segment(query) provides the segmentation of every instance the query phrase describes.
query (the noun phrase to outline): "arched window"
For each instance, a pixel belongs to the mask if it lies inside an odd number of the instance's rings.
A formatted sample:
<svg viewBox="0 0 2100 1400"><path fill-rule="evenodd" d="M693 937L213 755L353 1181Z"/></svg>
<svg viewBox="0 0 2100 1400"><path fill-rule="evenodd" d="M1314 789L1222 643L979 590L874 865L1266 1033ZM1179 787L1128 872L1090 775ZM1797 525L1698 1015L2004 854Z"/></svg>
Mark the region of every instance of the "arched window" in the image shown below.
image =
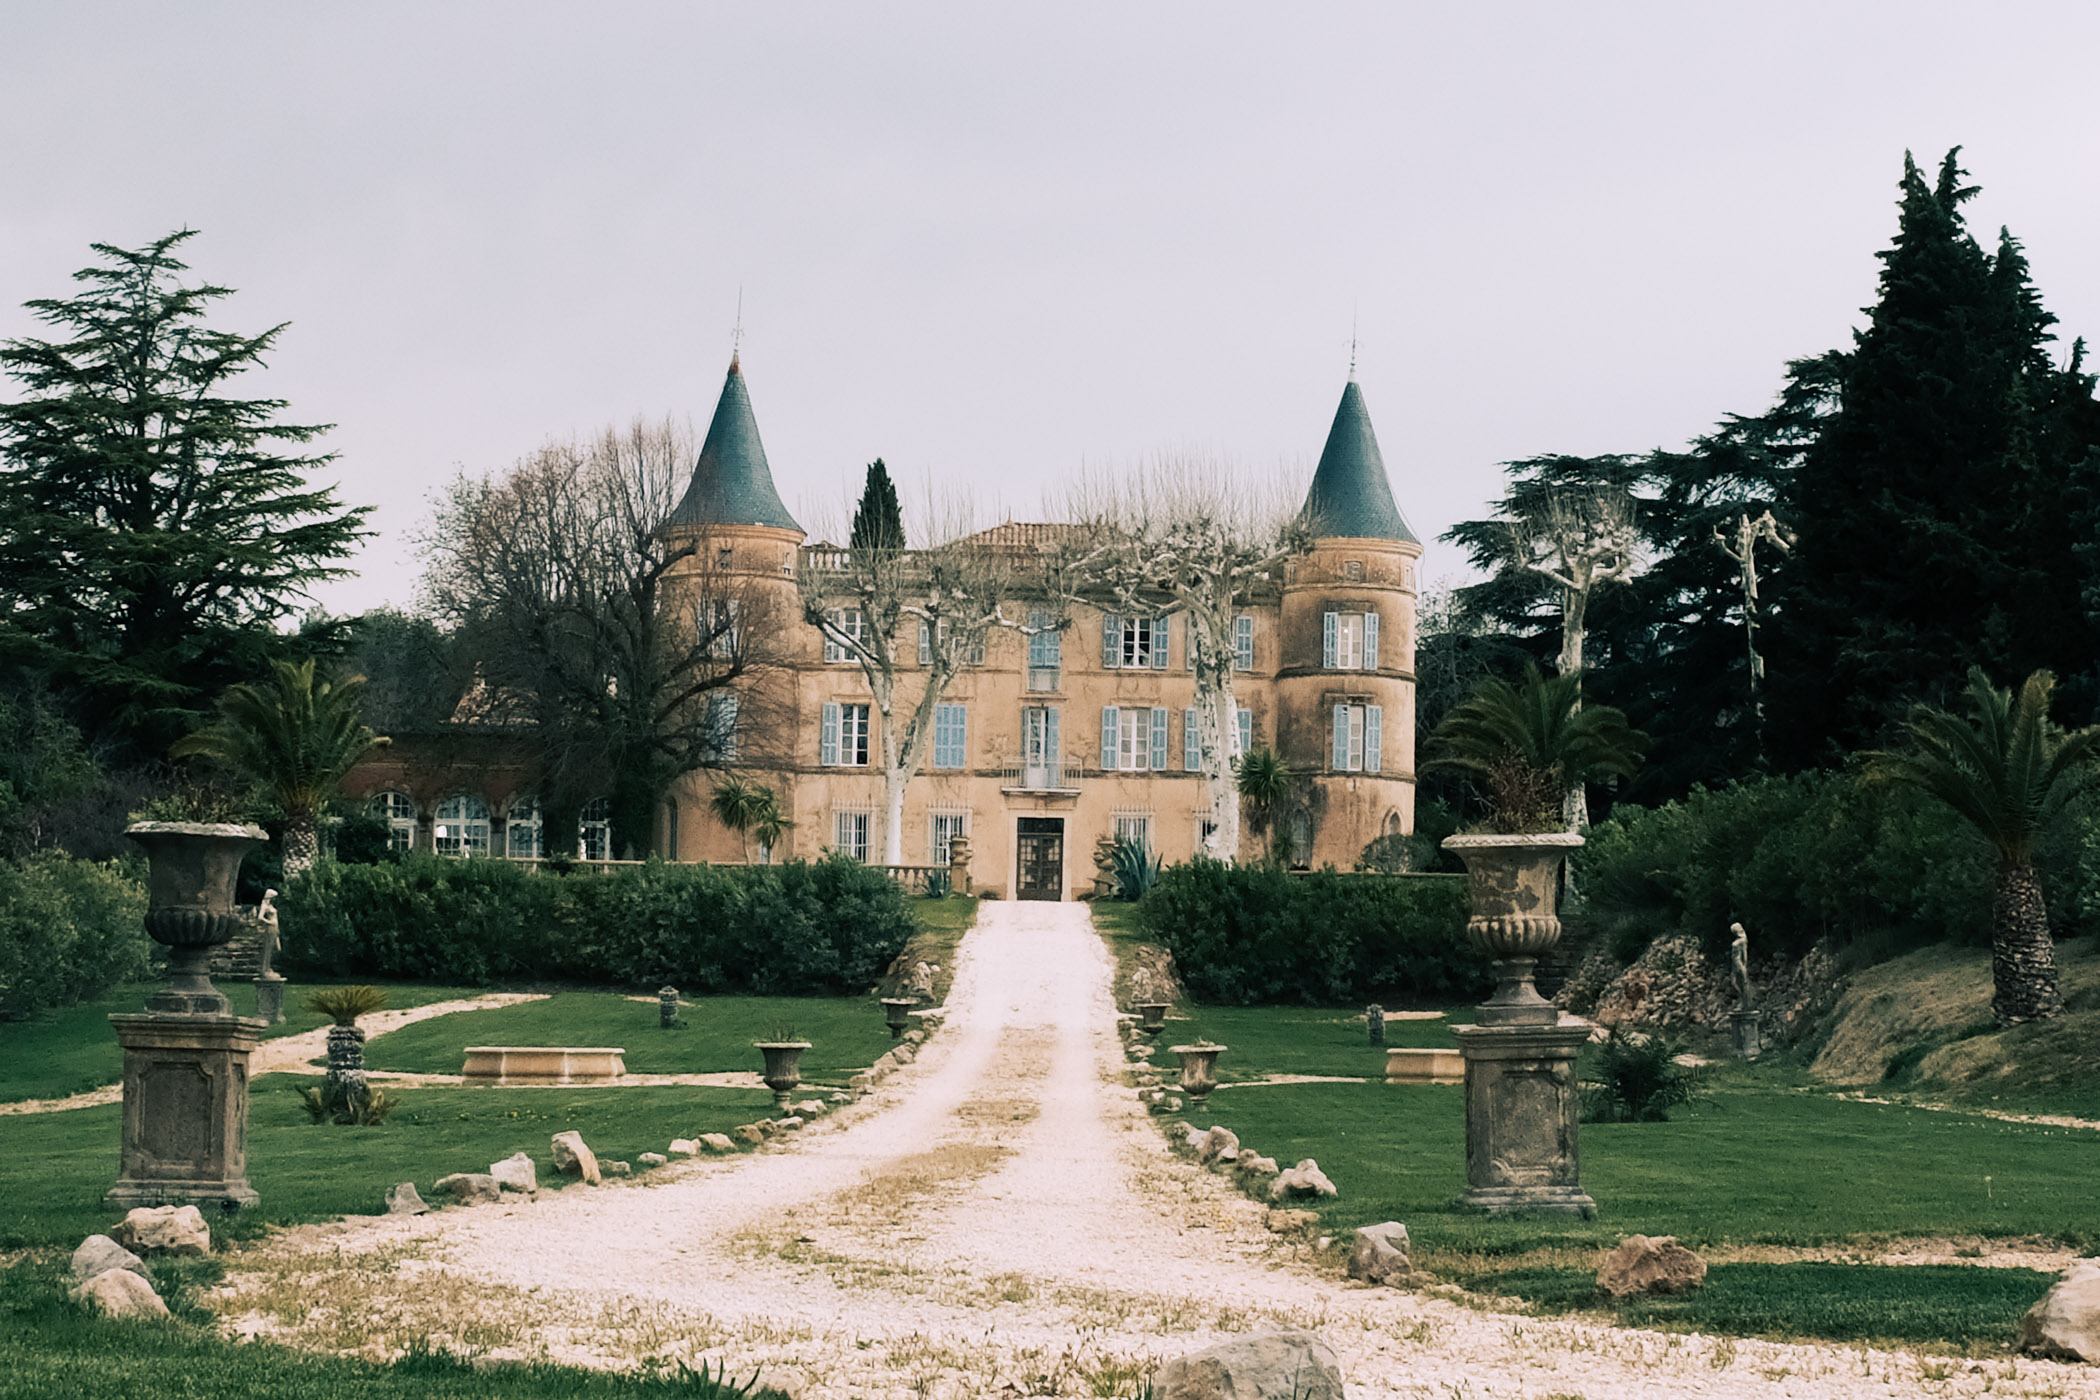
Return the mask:
<svg viewBox="0 0 2100 1400"><path fill-rule="evenodd" d="M417 818L416 808L413 799L400 792L388 791L376 795L372 800L372 811L387 821L389 830L388 843L390 849L407 850L413 848Z"/></svg>
<svg viewBox="0 0 2100 1400"><path fill-rule="evenodd" d="M433 830L436 853L441 856L459 858L489 855L491 830L490 815L486 802L473 795L457 795L447 799L438 806Z"/></svg>
<svg viewBox="0 0 2100 1400"><path fill-rule="evenodd" d="M611 859L610 824L610 804L608 799L600 797L585 804L581 811L578 840L578 857L583 860L598 861Z"/></svg>
<svg viewBox="0 0 2100 1400"><path fill-rule="evenodd" d="M540 809L536 797L527 796L513 799L508 810L506 826L507 856L512 859L538 859L544 855Z"/></svg>

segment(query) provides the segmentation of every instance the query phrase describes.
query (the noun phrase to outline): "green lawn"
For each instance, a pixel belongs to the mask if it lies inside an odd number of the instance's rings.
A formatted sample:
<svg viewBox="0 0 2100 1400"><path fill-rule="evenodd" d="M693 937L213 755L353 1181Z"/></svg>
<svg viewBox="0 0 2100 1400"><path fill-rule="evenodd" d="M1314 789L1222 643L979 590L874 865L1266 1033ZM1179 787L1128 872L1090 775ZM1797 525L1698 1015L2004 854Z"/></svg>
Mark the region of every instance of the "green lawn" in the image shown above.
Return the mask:
<svg viewBox="0 0 2100 1400"><path fill-rule="evenodd" d="M661 1030L657 1003L606 992L563 992L539 1001L437 1017L401 1028L368 1044L367 1068L432 1073L459 1073L468 1045L619 1046L629 1071L638 1075L759 1071L764 1058L753 1046L784 1028L813 1045L802 1059L803 1074L814 1084L840 1086L892 1046L880 1002L871 997L819 998L724 997L696 1000L684 1005L681 1029Z"/></svg>
<svg viewBox="0 0 2100 1400"><path fill-rule="evenodd" d="M1193 1006L1173 1012L1157 1041L1159 1063L1170 1070L1177 1062L1167 1047L1201 1037L1228 1047L1217 1063L1221 1082L1237 1082L1278 1074L1384 1077L1386 1047L1452 1047L1451 1023L1471 1020L1470 1008L1449 1009L1441 1019L1387 1019L1384 1046L1369 1044L1362 1008L1253 1008Z"/></svg>
<svg viewBox="0 0 2100 1400"><path fill-rule="evenodd" d="M29 1021L0 1022L0 1102L61 1097L116 1083L121 1075L121 1053L107 1019L109 1014L138 1012L157 983L122 985L107 996ZM304 1009L304 996L329 984L292 983L287 989L284 1022L265 1031L266 1039L307 1031L327 1024L327 1019ZM390 1008L401 1009L480 994L480 989L386 983ZM254 984L230 981L218 984L232 1002L235 1015L253 1015Z"/></svg>
<svg viewBox="0 0 2100 1400"><path fill-rule="evenodd" d="M772 1113L767 1091L679 1087L608 1089L409 1088L396 1091L402 1105L383 1126L369 1128L314 1126L300 1107L295 1088L318 1080L273 1074L256 1081L248 1140L250 1180L262 1197L260 1208L231 1222L234 1234L254 1234L266 1223L288 1223L381 1211L387 1185L413 1179L429 1198L433 1180L455 1171L484 1171L489 1163L523 1149L540 1162L543 1187L556 1185L548 1146L553 1133L576 1128L600 1158L636 1161L643 1151L663 1152L670 1139L722 1130ZM8 1151L0 1156L0 1248L49 1247L71 1249L81 1238L116 1223L99 1199L117 1174L119 1105L9 1118L4 1120Z"/></svg>

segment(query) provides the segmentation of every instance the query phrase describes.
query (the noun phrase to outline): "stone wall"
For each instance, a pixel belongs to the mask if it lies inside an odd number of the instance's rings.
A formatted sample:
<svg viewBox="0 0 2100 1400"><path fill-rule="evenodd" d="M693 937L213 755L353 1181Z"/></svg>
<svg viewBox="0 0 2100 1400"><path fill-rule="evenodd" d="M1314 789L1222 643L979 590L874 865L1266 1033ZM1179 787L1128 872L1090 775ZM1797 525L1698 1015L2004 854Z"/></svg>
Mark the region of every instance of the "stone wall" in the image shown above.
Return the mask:
<svg viewBox="0 0 2100 1400"><path fill-rule="evenodd" d="M1556 994L1555 1004L1609 1027L1723 1032L1738 1002L1726 965L1706 958L1697 939L1683 934L1658 938L1630 965L1621 966L1605 947L1594 948ZM1767 1035L1790 1040L1807 1032L1821 1011L1832 1005L1843 986L1835 957L1827 942L1819 942L1798 962L1776 957L1752 966L1752 989Z"/></svg>

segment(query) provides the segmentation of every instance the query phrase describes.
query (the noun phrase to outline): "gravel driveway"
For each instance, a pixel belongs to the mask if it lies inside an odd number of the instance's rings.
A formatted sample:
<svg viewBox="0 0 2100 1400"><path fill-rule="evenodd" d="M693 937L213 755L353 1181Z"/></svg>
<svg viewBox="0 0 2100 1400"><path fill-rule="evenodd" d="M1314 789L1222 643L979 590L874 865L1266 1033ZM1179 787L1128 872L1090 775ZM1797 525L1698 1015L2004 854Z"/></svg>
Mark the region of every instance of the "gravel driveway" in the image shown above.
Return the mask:
<svg viewBox="0 0 2100 1400"><path fill-rule="evenodd" d="M624 1367L712 1357L806 1399L1134 1394L1153 1363L1231 1333L1275 1322L1317 1328L1342 1357L1351 1397L1485 1397L2100 1396L2097 1369L2021 1360L1972 1361L1835 1347L1674 1336L1476 1310L1444 1299L1362 1287L1337 1276L1333 1255L1267 1233L1262 1208L1169 1152L1120 1079L1107 953L1081 904L987 902L960 950L947 1023L918 1060L858 1106L744 1158L697 1161L635 1183L556 1193L530 1204L450 1210L418 1219L296 1231L239 1259L222 1304L234 1329L331 1349L385 1354L418 1337L498 1356L539 1356Z"/></svg>

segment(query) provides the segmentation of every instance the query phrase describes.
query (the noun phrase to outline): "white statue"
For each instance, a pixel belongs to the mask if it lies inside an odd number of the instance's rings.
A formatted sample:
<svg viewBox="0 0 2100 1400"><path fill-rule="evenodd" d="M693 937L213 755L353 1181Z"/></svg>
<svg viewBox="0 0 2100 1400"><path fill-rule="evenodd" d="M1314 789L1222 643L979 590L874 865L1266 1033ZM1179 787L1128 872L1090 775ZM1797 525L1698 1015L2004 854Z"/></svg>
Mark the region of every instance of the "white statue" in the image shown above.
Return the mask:
<svg viewBox="0 0 2100 1400"><path fill-rule="evenodd" d="M1746 931L1740 922L1731 923L1731 931L1734 936L1730 948L1731 972L1739 1001L1739 1010L1748 1011L1751 1007L1751 991L1748 958L1748 940Z"/></svg>

